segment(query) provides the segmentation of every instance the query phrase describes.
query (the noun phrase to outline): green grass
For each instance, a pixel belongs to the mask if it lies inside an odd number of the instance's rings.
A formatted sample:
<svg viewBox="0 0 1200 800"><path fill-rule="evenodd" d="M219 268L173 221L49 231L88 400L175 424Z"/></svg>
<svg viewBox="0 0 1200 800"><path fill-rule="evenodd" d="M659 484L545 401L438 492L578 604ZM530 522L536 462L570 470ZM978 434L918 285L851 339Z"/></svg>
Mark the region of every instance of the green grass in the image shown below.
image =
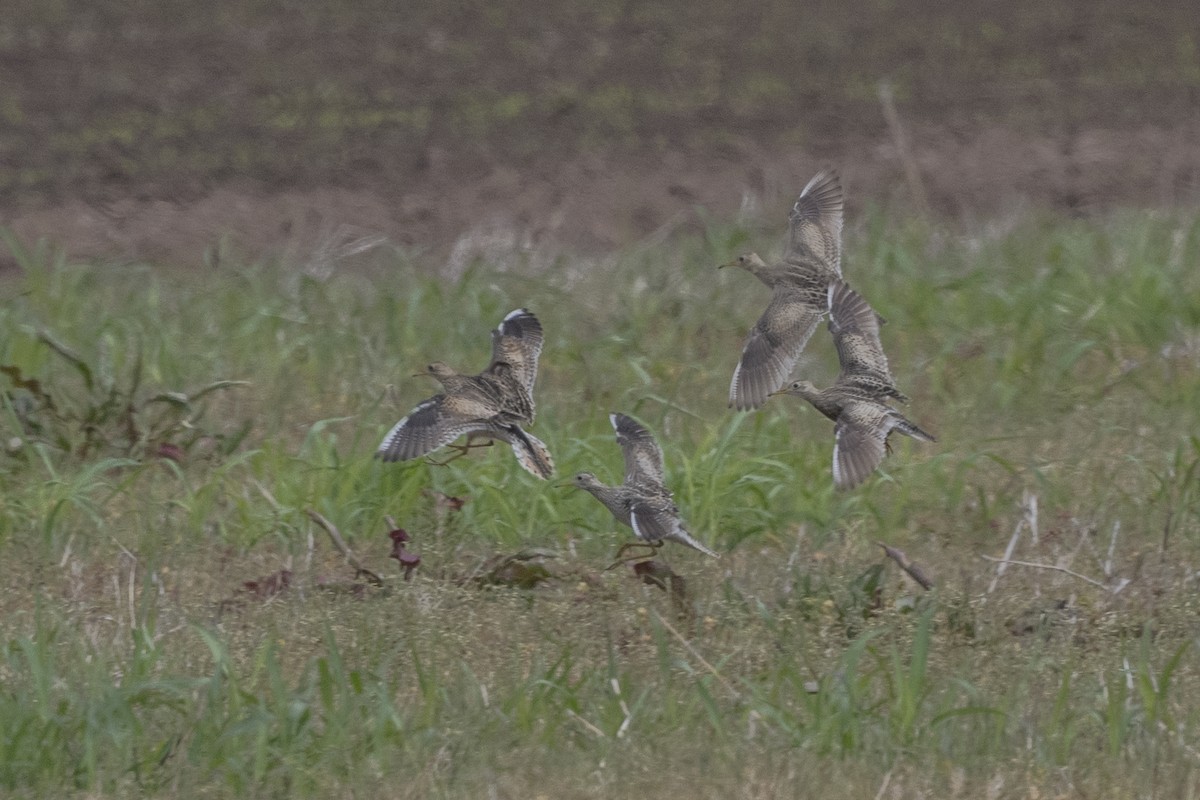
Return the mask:
<svg viewBox="0 0 1200 800"><path fill-rule="evenodd" d="M871 215L847 233L847 277L888 320L883 338L913 418L940 438L937 446L903 442L868 485L846 495L830 486L831 425L811 409L782 397L754 415L728 412L725 393L742 338L767 294L749 275L714 270L750 237L727 227L594 263L565 260L539 273L495 272L480 263L451 285L394 252L322 281L267 264L199 271L67 262L48 248L7 243L22 271L4 276L0 312L0 436L0 794L15 796L396 797L876 797L995 797L1196 797L1200 753L1195 585L1200 545L1200 224L1190 218L1127 213L1092 222L1030 217L1002 233L932 230ZM606 564L629 536L587 495L533 479L500 447L437 468L422 462L382 465L370 457L384 430L435 387L407 376L435 358L470 369L487 362L489 329L516 306L533 308L546 329L535 432L553 449L562 478L584 468L617 480L621 462L606 415L620 409L648 423L666 447L669 481L694 532L726 555L717 563L678 548L665 555L688 584L683 603ZM495 555L542 552L536 589L484 582ZM327 516L385 586L366 586L309 518L308 508ZM407 583L388 557L387 516L409 531L423 564ZM991 589L997 558L1020 526L1014 558L1067 568L1112 587L1129 581L1118 594L1062 572L1011 566ZM925 594L880 554L876 540L901 548L935 577L937 589ZM837 363L822 331L801 370L822 383ZM273 594L259 580L290 569L290 588ZM436 493L468 498L460 512L438 507Z"/></svg>

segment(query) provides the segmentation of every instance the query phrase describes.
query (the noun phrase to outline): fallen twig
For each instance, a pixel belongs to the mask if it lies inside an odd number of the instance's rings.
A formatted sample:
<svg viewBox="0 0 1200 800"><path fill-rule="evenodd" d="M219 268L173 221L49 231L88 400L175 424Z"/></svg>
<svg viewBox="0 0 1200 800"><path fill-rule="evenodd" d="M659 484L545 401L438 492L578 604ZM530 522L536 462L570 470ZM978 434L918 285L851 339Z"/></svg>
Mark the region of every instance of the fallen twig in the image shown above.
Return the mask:
<svg viewBox="0 0 1200 800"><path fill-rule="evenodd" d="M933 589L934 583L919 565L909 560L904 552L877 541L876 543L883 549L886 555L894 561L925 590Z"/></svg>
<svg viewBox="0 0 1200 800"><path fill-rule="evenodd" d="M384 582L378 575L364 566L354 553L350 549L335 526L314 509L309 508L304 511L309 517L327 532L334 544L349 564L355 568L357 572L365 577L376 586L383 586Z"/></svg>
<svg viewBox="0 0 1200 800"><path fill-rule="evenodd" d="M566 714L577 721L593 734L602 739L608 739L605 733L592 723L570 709L567 709Z"/></svg>
<svg viewBox="0 0 1200 800"><path fill-rule="evenodd" d="M1124 587L1121 585L1116 589L1110 588L1107 584L1067 568L1056 565L992 557L985 555L980 555L984 560L1005 565L1014 565L1061 572L1077 578L1110 592L1115 593Z"/></svg>

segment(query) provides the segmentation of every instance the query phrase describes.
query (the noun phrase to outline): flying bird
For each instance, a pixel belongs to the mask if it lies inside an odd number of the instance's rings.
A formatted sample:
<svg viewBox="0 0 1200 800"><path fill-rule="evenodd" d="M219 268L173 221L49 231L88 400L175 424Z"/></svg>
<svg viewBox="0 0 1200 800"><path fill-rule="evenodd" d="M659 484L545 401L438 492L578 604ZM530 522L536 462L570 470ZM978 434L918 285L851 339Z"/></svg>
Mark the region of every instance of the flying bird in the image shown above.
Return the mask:
<svg viewBox="0 0 1200 800"><path fill-rule="evenodd" d="M721 267L735 266L747 270L772 290L771 298L766 309L746 338L741 356L730 385L729 405L739 411L760 407L770 394L786 383L804 348L826 311L828 286L841 277L841 235L843 224L843 192L837 172L824 171L817 174L803 189L790 212L787 244L781 261L768 264L756 253L747 253Z"/></svg>
<svg viewBox="0 0 1200 800"><path fill-rule="evenodd" d="M521 308L510 312L492 333L492 359L486 369L475 375L463 375L442 362L431 363L424 374L434 377L443 386L443 392L420 403L388 432L376 452L377 457L387 462L417 458L447 445L465 433L468 437L465 445L455 446L463 456L472 446L472 438L502 441L510 445L521 466L539 478L548 479L554 472L553 460L547 446L522 427L534 421L535 409L533 391L544 333L537 318L528 310Z"/></svg>
<svg viewBox="0 0 1200 800"><path fill-rule="evenodd" d="M878 316L858 293L839 279L828 288L829 330L833 335L842 371L832 386L819 390L809 381L796 381L770 394L787 394L802 397L823 414L835 422L835 444L833 456L833 475L838 489L850 489L862 483L880 464L890 448L888 438L892 430L928 443L936 441L935 437L923 430L889 405L890 399L907 400L896 387L880 342Z"/></svg>
<svg viewBox="0 0 1200 800"><path fill-rule="evenodd" d="M719 554L698 541L685 529L671 492L664 485L663 453L650 431L640 423L627 415L614 412L610 419L623 454L625 467L624 483L617 486L608 486L600 482L593 473L586 472L575 475L571 484L589 492L607 508L618 521L632 528L639 541L626 544L620 548L615 566L623 561L621 557L626 550L636 547L660 548L666 540L675 541L717 559Z"/></svg>

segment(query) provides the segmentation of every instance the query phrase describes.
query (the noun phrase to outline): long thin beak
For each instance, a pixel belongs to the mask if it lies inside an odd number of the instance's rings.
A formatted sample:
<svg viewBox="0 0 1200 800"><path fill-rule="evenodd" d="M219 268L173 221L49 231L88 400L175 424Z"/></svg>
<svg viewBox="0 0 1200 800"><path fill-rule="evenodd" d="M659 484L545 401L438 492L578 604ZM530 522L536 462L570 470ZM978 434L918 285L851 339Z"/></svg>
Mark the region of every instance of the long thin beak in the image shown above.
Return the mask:
<svg viewBox="0 0 1200 800"><path fill-rule="evenodd" d="M722 269L728 267L737 266L738 262L736 260L728 262L718 265L718 269Z"/></svg>

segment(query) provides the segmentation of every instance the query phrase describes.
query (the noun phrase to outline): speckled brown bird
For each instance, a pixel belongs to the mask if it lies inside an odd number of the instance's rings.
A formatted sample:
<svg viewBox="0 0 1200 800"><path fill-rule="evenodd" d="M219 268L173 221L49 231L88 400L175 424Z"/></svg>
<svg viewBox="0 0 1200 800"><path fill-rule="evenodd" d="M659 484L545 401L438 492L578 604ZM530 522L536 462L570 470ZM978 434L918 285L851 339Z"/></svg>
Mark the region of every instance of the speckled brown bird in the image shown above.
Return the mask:
<svg viewBox="0 0 1200 800"><path fill-rule="evenodd" d="M639 545L656 549L667 540L678 542L714 558L720 555L695 539L684 527L671 492L665 487L662 450L646 427L626 414L614 413L609 416L624 457L625 477L622 486L606 486L591 473L586 472L575 475L571 484L589 492L607 508L618 521L633 528L639 542L625 544L618 553L618 563L626 550Z"/></svg>
<svg viewBox="0 0 1200 800"><path fill-rule="evenodd" d="M474 438L503 441L510 445L521 466L539 478L548 479L554 472L553 460L546 445L522 428L535 417L533 390L544 333L537 318L526 309L517 309L509 313L492 333L492 358L487 368L477 375L463 375L441 362L433 362L425 372L439 381L445 391L420 403L387 433L375 455L388 462L417 458L449 444L461 435L468 434L467 444L457 447L464 454Z"/></svg>
<svg viewBox="0 0 1200 800"><path fill-rule="evenodd" d="M838 175L832 171L824 171L817 174L803 189L789 214L789 233L783 257L779 262L767 264L755 253L745 254L721 267L738 266L753 274L773 292L767 308L747 337L731 382L729 406L740 411L760 407L770 394L786 383L804 348L826 311L828 285L841 277L841 234L843 223L843 193Z"/></svg>
<svg viewBox="0 0 1200 800"><path fill-rule="evenodd" d="M895 386L879 337L878 317L862 297L843 282L837 280L827 289L830 319L828 327L834 338L841 367L840 376L830 388L818 389L809 381L796 381L771 394L789 394L804 398L820 412L835 422L835 445L833 457L833 473L836 487L850 490L862 483L879 466L888 450L887 437L894 430L922 441L935 442L935 438L888 405L889 399L906 399Z"/></svg>

